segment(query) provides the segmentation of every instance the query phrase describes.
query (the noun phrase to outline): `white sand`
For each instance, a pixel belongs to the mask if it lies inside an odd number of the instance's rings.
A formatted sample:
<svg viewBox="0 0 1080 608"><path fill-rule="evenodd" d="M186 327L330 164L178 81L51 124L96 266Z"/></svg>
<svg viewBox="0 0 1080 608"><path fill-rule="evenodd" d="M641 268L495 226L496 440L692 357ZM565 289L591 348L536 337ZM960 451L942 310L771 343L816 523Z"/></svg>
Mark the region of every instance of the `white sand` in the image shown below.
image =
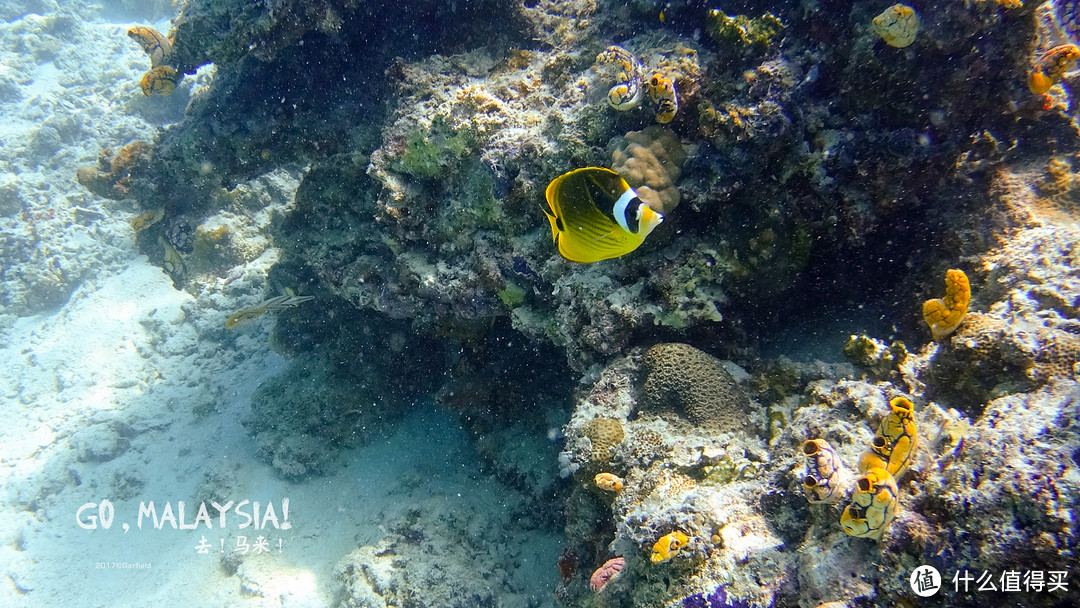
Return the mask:
<svg viewBox="0 0 1080 608"><path fill-rule="evenodd" d="M181 118L187 92L180 90L170 99L144 99L137 87L147 59L124 32L131 23L108 23L104 12L86 8L74 22L30 14L0 26L0 285L0 548L0 606L329 606L334 600L333 564L358 546L377 543L407 508L420 506L429 517L447 518L481 535L508 523L507 510L521 498L491 479L476 474L479 464L454 416L425 405L399 421L365 447L346 453L331 475L296 485L284 482L253 456L255 444L240 425L258 383L282 371L287 362L268 349L269 318L257 319L230 333L221 326L227 313L258 299L273 251L250 263L240 281L203 284L191 294L174 290L168 276L137 253L129 221L136 211L130 203L100 200L74 183L75 168L95 162L99 150L153 137L157 128ZM213 528L136 527L140 504L153 501L158 513L186 502L185 523L192 524L196 499L208 486L232 501L289 502L289 530L239 529L240 521L230 510L223 530L214 512ZM527 605L550 606L559 539L540 534L535 547L523 546L513 570L519 585L537 591ZM272 546L268 554L245 558L236 574L221 566L241 535L252 541L263 534ZM76 519L80 506L110 500L115 517L109 529L84 530ZM90 209L101 216L79 220L72 208ZM195 548L205 536L211 550L201 555ZM81 516L84 523L99 512L95 506ZM151 24L167 31L167 20Z"/></svg>

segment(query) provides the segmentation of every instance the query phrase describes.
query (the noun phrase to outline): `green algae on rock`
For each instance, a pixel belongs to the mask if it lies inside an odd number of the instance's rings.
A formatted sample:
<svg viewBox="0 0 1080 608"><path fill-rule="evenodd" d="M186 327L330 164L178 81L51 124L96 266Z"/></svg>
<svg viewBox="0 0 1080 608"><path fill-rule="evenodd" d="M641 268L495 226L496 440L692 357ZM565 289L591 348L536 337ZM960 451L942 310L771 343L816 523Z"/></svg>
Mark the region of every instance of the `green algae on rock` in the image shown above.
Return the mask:
<svg viewBox="0 0 1080 608"><path fill-rule="evenodd" d="M768 47L785 27L779 18L771 13L765 13L756 18L751 18L744 15L729 16L719 9L714 9L707 12L708 32L711 37L718 42L737 42L749 46Z"/></svg>

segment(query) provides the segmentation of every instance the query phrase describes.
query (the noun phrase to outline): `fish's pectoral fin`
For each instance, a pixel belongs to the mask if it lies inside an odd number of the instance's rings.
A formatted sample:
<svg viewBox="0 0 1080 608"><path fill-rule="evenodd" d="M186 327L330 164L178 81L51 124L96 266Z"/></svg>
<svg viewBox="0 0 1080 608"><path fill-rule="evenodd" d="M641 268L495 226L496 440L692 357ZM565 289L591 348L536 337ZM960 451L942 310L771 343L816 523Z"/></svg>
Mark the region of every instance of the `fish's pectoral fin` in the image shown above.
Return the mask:
<svg viewBox="0 0 1080 608"><path fill-rule="evenodd" d="M595 243L608 238L613 235L616 231L622 229L617 227L618 228L613 229L606 233L593 238L586 242Z"/></svg>

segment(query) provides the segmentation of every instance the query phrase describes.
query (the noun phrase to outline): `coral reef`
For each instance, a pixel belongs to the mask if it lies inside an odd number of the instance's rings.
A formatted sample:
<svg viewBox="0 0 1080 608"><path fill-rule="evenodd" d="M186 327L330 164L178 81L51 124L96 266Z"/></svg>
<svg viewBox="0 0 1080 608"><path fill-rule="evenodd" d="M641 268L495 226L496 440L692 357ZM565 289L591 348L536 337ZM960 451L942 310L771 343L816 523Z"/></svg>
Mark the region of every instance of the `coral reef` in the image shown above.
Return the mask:
<svg viewBox="0 0 1080 608"><path fill-rule="evenodd" d="M405 16L379 1L365 15L351 4L276 2L270 13L192 0L175 20L170 64L185 75L211 60L217 69L208 89L195 91L187 119L168 129L154 146L154 181L168 197L138 197L142 209L166 206L166 220L183 217L194 227L219 204L214 192L288 163L311 164L297 218L282 224L283 262L309 268L325 289L356 307L410 320L419 328L508 316L519 333L563 349L572 368L584 374L659 330L718 336L736 330L723 311L752 316L762 298L780 302L796 282L828 284L829 260L845 257L873 267L871 248L886 234L899 245L896 256L918 258L917 242L898 219L931 213L925 191L972 201L960 185L931 182L956 170L956 155L979 148L970 133L992 133L996 141L1012 141L1016 124L987 109L1029 103L1014 85L1023 66L1024 27L996 28L997 17L976 6L974 19L940 8L925 8L923 18L953 33L922 62L879 56L868 40L837 24L870 22L869 8L849 15L832 6L785 18L783 31L777 17L744 20L736 43L727 37L700 44L691 34L719 16L679 2L663 10L672 23L634 32L632 14L655 11L586 3L519 5L471 3L452 20L490 10L492 16L403 52L404 38L368 36L374 30L405 31L413 18L449 18L453 8L427 1ZM605 264L610 270L574 269L555 262L536 234L538 186L574 167L604 165L602 147L617 134L640 132L643 115L607 111L604 102L612 83L591 66L612 40L640 65L642 97L677 111L669 125L687 159L680 173L642 166L644 198L654 189L665 213L686 201L634 258ZM987 71L988 83L960 77L969 56L1008 67ZM503 33L480 48L463 41L491 23ZM155 261L169 253L154 237L139 239ZM619 54L619 73L636 83L635 63ZM613 164L626 166L639 150L616 144L623 157ZM980 49L948 41L979 39ZM353 196L341 196L342 181L352 184ZM846 41L821 47L824 39Z"/></svg>
<svg viewBox="0 0 1080 608"><path fill-rule="evenodd" d="M612 450L623 441L625 435L622 424L617 419L597 417L586 423L581 430L582 436L588 439L591 445L590 461L594 467L606 467L610 461Z"/></svg>
<svg viewBox="0 0 1080 608"><path fill-rule="evenodd" d="M1068 516L1076 507L1074 452L1080 445L1075 429L1077 374L1069 339L1080 286L1069 257L1076 227L1044 226L1040 219L980 258L990 280L979 295L988 312L973 313L954 335L913 352L862 336L864 360L888 359L872 377L855 381L843 367L825 368L794 397L762 392L783 412L766 454L740 433L727 445L709 444L691 427L644 416L623 423L626 437L613 453L612 468L627 481L610 506L596 506L611 523L567 522L579 554L588 554L591 546L629 556L617 585L604 590L618 606L708 605L719 588L727 605L755 604L892 602L911 594L906 578L917 564L932 563L948 577L955 572L1002 572L1021 564L1044 564L1044 569L1065 570L1069 552L1078 532ZM580 462L577 438L585 416L627 417L638 411L647 391L634 391L635 370L646 371L646 356L636 355L609 365L579 404L568 426L563 463ZM686 535L686 546L658 567L671 567L682 583L661 592L643 559L632 561L629 555L650 555L659 541L661 550L675 530ZM1046 210L1029 190L1009 202L1023 218ZM1026 593L1023 601L1049 607L1074 590L1055 597ZM777 584L764 586L751 573L766 562ZM577 597L580 579L572 578L564 586L567 598ZM785 589L783 581L798 581L798 600ZM1037 355L1036 343L1062 354ZM977 372L961 385L956 383L968 369ZM963 596L959 603L974 606L977 596ZM798 494L826 504L809 506ZM595 520L595 511L574 511ZM917 411L909 394L922 400ZM1010 373L1027 381L1008 381Z"/></svg>
<svg viewBox="0 0 1080 608"><path fill-rule="evenodd" d="M1072 75L1077 26L1075 1L1020 7L1018 2L899 5L807 2L753 19L688 2L413 2L407 12L390 2L189 0L168 35L137 35L152 63L143 92L169 92L184 74L210 80L190 93L131 101L140 104L190 103L183 118L150 143L105 156L77 176L94 195L135 201L137 244L184 287L229 280L227 260L248 261L267 249L268 284L218 301L216 330L230 340L244 337L219 326L231 311L247 319L270 307L263 294L304 293L318 297L275 318L274 347L302 357L293 370L259 390L247 426L262 457L283 476L298 481L332 468L336 454L425 390L468 423L487 468L551 508L566 537L557 596L566 605L659 606L900 604L910 600L906 579L915 565L1002 571L1026 562L1067 570L1076 547L1076 385L1080 355L1075 214L1080 204ZM467 540L463 554L425 555L424 526L410 525L355 550L337 569L343 605L482 605L508 577L489 565L507 549L430 508L421 519ZM545 184L575 168L604 166L608 161L666 221L634 254L579 267L553 253L541 209ZM4 221L26 223L42 211L15 182L48 160L72 127L50 122L26 146L27 167L12 167L0 183ZM250 181L280 167L305 167L290 207L264 213L258 200L238 201ZM11 250L30 251L61 287L8 297L26 312L65 296L78 273L55 264L28 229ZM836 334L854 366L794 363L800 340ZM563 428L558 480L524 463L524 454L557 450L531 425ZM924 281L960 264L979 288L974 303L966 274L948 270L945 297L923 304L935 341L926 345L916 301L938 292ZM568 420L529 418L528 394L574 403ZM595 594L590 574L621 555L619 575ZM1070 593L1022 598L1040 607L1071 602ZM254 221L266 228L260 245L240 231ZM417 568L426 559L454 563L446 573ZM0 82L0 98L23 96L20 85ZM928 604L973 605L981 598L965 595ZM820 327L824 318L846 321L839 333ZM708 353L747 365L750 376ZM438 588L421 602L416 589Z"/></svg>
<svg viewBox="0 0 1080 608"><path fill-rule="evenodd" d="M600 495L588 485L577 485L568 500L567 534L575 555L609 554L625 556L625 565L618 580L603 591L611 605L661 606L676 598L689 597L704 590L688 580L707 581L749 558L753 564L772 558L764 556L782 543L770 531L753 496L756 491L765 489L767 481L761 476L763 452L759 438L740 432L722 435L675 421L643 414L631 419L643 394L635 390L646 356L640 352L607 366L587 395L580 399L569 424L564 429L567 444L559 459L566 475L587 471L590 449L583 435L586 424L597 418L621 419L625 437L613 450L610 467L625 480L620 493ZM590 591L585 577L573 575L558 592L564 604L575 605L573 598ZM740 587L741 597L771 603L776 587L756 584ZM661 568L678 583L673 587L658 583L656 568Z"/></svg>

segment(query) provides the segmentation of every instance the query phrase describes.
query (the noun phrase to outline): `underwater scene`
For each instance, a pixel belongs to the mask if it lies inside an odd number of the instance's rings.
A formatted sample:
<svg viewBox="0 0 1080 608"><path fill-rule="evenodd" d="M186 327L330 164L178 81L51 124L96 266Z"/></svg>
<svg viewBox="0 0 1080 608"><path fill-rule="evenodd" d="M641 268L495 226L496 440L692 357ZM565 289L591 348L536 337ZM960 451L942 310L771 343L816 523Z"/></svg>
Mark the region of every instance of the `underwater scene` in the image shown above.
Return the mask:
<svg viewBox="0 0 1080 608"><path fill-rule="evenodd" d="M1080 95L1080 0L115 0L0 0L0 607L458 608L665 608L1080 607Z"/></svg>

